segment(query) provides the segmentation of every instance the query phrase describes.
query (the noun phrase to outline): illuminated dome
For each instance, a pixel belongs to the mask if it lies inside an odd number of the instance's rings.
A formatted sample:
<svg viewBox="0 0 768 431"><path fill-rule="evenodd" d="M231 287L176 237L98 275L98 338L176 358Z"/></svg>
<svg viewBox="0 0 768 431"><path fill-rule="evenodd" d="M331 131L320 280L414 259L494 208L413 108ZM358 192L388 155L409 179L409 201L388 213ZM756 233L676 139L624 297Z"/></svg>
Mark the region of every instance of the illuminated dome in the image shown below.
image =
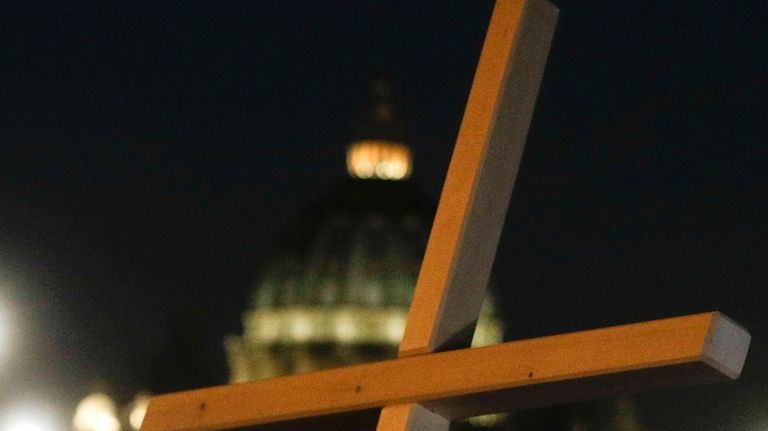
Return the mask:
<svg viewBox="0 0 768 431"><path fill-rule="evenodd" d="M396 182L348 180L322 204L301 215L278 241L273 253L264 266L255 289L254 305L261 310L292 305L301 306L336 307L343 305L373 307L408 306L412 292L414 275L418 269L429 230L433 211L407 182Z"/></svg>
<svg viewBox="0 0 768 431"><path fill-rule="evenodd" d="M407 178L412 169L410 150L406 144L403 131L393 114L389 85L380 81L376 83L372 104L351 136L347 154L348 179L324 200L295 219L278 238L270 255L257 274L251 307L243 316L243 336L229 337L226 342L232 381L244 381L394 357L404 330L408 309L428 237L435 209L416 189ZM501 323L493 317L492 302L488 300L475 337L476 344L498 343L501 338ZM373 175L361 175L354 168L356 151L370 151L375 154L366 160L378 160L379 168L373 167ZM405 167L387 171L398 160L406 163ZM396 172L408 173L397 178Z"/></svg>

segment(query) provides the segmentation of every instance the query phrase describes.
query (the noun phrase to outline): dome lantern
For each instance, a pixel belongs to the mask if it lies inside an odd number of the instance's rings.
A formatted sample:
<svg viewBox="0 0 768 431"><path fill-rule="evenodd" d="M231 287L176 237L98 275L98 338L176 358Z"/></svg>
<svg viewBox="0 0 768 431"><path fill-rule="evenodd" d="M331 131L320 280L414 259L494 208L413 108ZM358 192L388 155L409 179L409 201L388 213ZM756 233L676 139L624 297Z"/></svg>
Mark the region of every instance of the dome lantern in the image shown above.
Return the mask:
<svg viewBox="0 0 768 431"><path fill-rule="evenodd" d="M394 181L407 179L410 175L412 170L412 157L410 149L405 143L404 134L404 128L393 108L391 83L383 78L374 82L370 106L359 121L353 133L352 139L347 148L346 160L347 172L354 179L390 180Z"/></svg>

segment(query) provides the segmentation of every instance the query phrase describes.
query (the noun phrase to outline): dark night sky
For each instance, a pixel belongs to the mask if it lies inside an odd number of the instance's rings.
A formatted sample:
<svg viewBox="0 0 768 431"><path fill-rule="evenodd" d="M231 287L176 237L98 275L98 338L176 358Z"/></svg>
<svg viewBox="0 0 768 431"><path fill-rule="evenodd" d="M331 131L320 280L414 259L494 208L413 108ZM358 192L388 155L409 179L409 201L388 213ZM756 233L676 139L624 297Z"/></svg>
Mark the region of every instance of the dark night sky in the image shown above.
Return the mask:
<svg viewBox="0 0 768 431"><path fill-rule="evenodd" d="M240 331L239 321L258 262L286 220L319 199L343 178L344 137L357 110L364 105L371 79L382 72L391 77L411 128L416 184L436 202L463 110L491 7L491 2L370 2L340 0L324 2L180 2L108 3L11 1L0 6L0 301L13 312L17 342L2 365L0 404L22 393L43 393L69 404L99 379L123 396L143 385L144 370L163 350L177 320L193 321L217 380L225 380L222 336ZM743 380L730 386L690 390L651 398L650 403L676 396L696 407L717 395L731 399L726 417L741 417L759 406L768 411L768 375L761 365L767 358L768 324L763 291L768 285L768 159L765 138L768 39L763 28L768 16L764 2L668 1L657 7L645 1L560 1L560 21L495 267L511 339L718 309L750 328L755 338Z"/></svg>

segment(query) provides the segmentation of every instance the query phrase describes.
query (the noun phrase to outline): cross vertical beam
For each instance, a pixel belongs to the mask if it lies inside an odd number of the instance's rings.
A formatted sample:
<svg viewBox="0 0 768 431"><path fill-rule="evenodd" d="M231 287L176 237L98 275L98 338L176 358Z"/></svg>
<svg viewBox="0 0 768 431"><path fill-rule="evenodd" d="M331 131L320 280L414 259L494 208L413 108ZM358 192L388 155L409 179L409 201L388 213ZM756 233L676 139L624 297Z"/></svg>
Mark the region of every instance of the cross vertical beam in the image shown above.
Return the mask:
<svg viewBox="0 0 768 431"><path fill-rule="evenodd" d="M477 323L510 198L517 174L558 15L558 9L545 0L498 0L493 11L459 132L417 283L399 356L403 357L469 346ZM415 404L384 407L377 431L447 431L450 423L432 420L433 413Z"/></svg>
<svg viewBox="0 0 768 431"><path fill-rule="evenodd" d="M404 336L400 346L400 357L469 346L479 314L526 139L557 18L558 10L545 0L499 0L495 6L459 132L417 283Z"/></svg>

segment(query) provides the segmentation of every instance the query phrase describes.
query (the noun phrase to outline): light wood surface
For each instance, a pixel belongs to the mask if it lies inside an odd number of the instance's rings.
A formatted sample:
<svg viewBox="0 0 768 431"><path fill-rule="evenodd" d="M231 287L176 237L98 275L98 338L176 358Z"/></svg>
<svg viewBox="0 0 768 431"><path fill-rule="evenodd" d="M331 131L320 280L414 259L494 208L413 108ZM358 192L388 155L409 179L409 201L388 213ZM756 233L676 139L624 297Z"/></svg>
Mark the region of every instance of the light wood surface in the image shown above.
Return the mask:
<svg viewBox="0 0 768 431"><path fill-rule="evenodd" d="M477 322L519 165L557 19L558 10L545 0L498 0L493 10L443 189L416 287L399 356L403 357L450 349L469 347ZM383 408L377 431L447 431L448 424L441 428L430 422L433 413L415 405L397 405Z"/></svg>
<svg viewBox="0 0 768 431"><path fill-rule="evenodd" d="M404 357L469 346L479 315L510 197L516 177L557 19L558 10L545 0L500 0L495 4L482 50L417 283L399 356ZM415 405L396 405L383 408L377 431L436 431L443 429L429 423L433 413ZM422 416L422 420L407 420L406 415L410 418Z"/></svg>
<svg viewBox="0 0 768 431"><path fill-rule="evenodd" d="M545 0L497 0L493 11L459 132L412 302L405 332L399 351L401 357L469 346L476 326L510 198L515 181L557 19L558 9ZM429 422L433 413L415 405L396 405L383 408L377 431L438 431L443 429ZM406 420L406 413L410 419L420 416L421 420Z"/></svg>
<svg viewBox="0 0 768 431"><path fill-rule="evenodd" d="M427 353L452 348L469 346L480 310L528 131L557 18L558 10L545 0L498 0L493 12L449 168L417 283L404 336L400 348L401 356Z"/></svg>
<svg viewBox="0 0 768 431"><path fill-rule="evenodd" d="M152 398L142 427L145 431L170 430L224 429L366 409L398 404L417 403L445 418L451 419L514 409L537 404L578 400L661 388L694 382L706 382L737 378L745 360L750 334L718 312L687 316L518 341L474 349L464 349L284 377L276 379L202 389ZM396 416L384 420L396 420Z"/></svg>

